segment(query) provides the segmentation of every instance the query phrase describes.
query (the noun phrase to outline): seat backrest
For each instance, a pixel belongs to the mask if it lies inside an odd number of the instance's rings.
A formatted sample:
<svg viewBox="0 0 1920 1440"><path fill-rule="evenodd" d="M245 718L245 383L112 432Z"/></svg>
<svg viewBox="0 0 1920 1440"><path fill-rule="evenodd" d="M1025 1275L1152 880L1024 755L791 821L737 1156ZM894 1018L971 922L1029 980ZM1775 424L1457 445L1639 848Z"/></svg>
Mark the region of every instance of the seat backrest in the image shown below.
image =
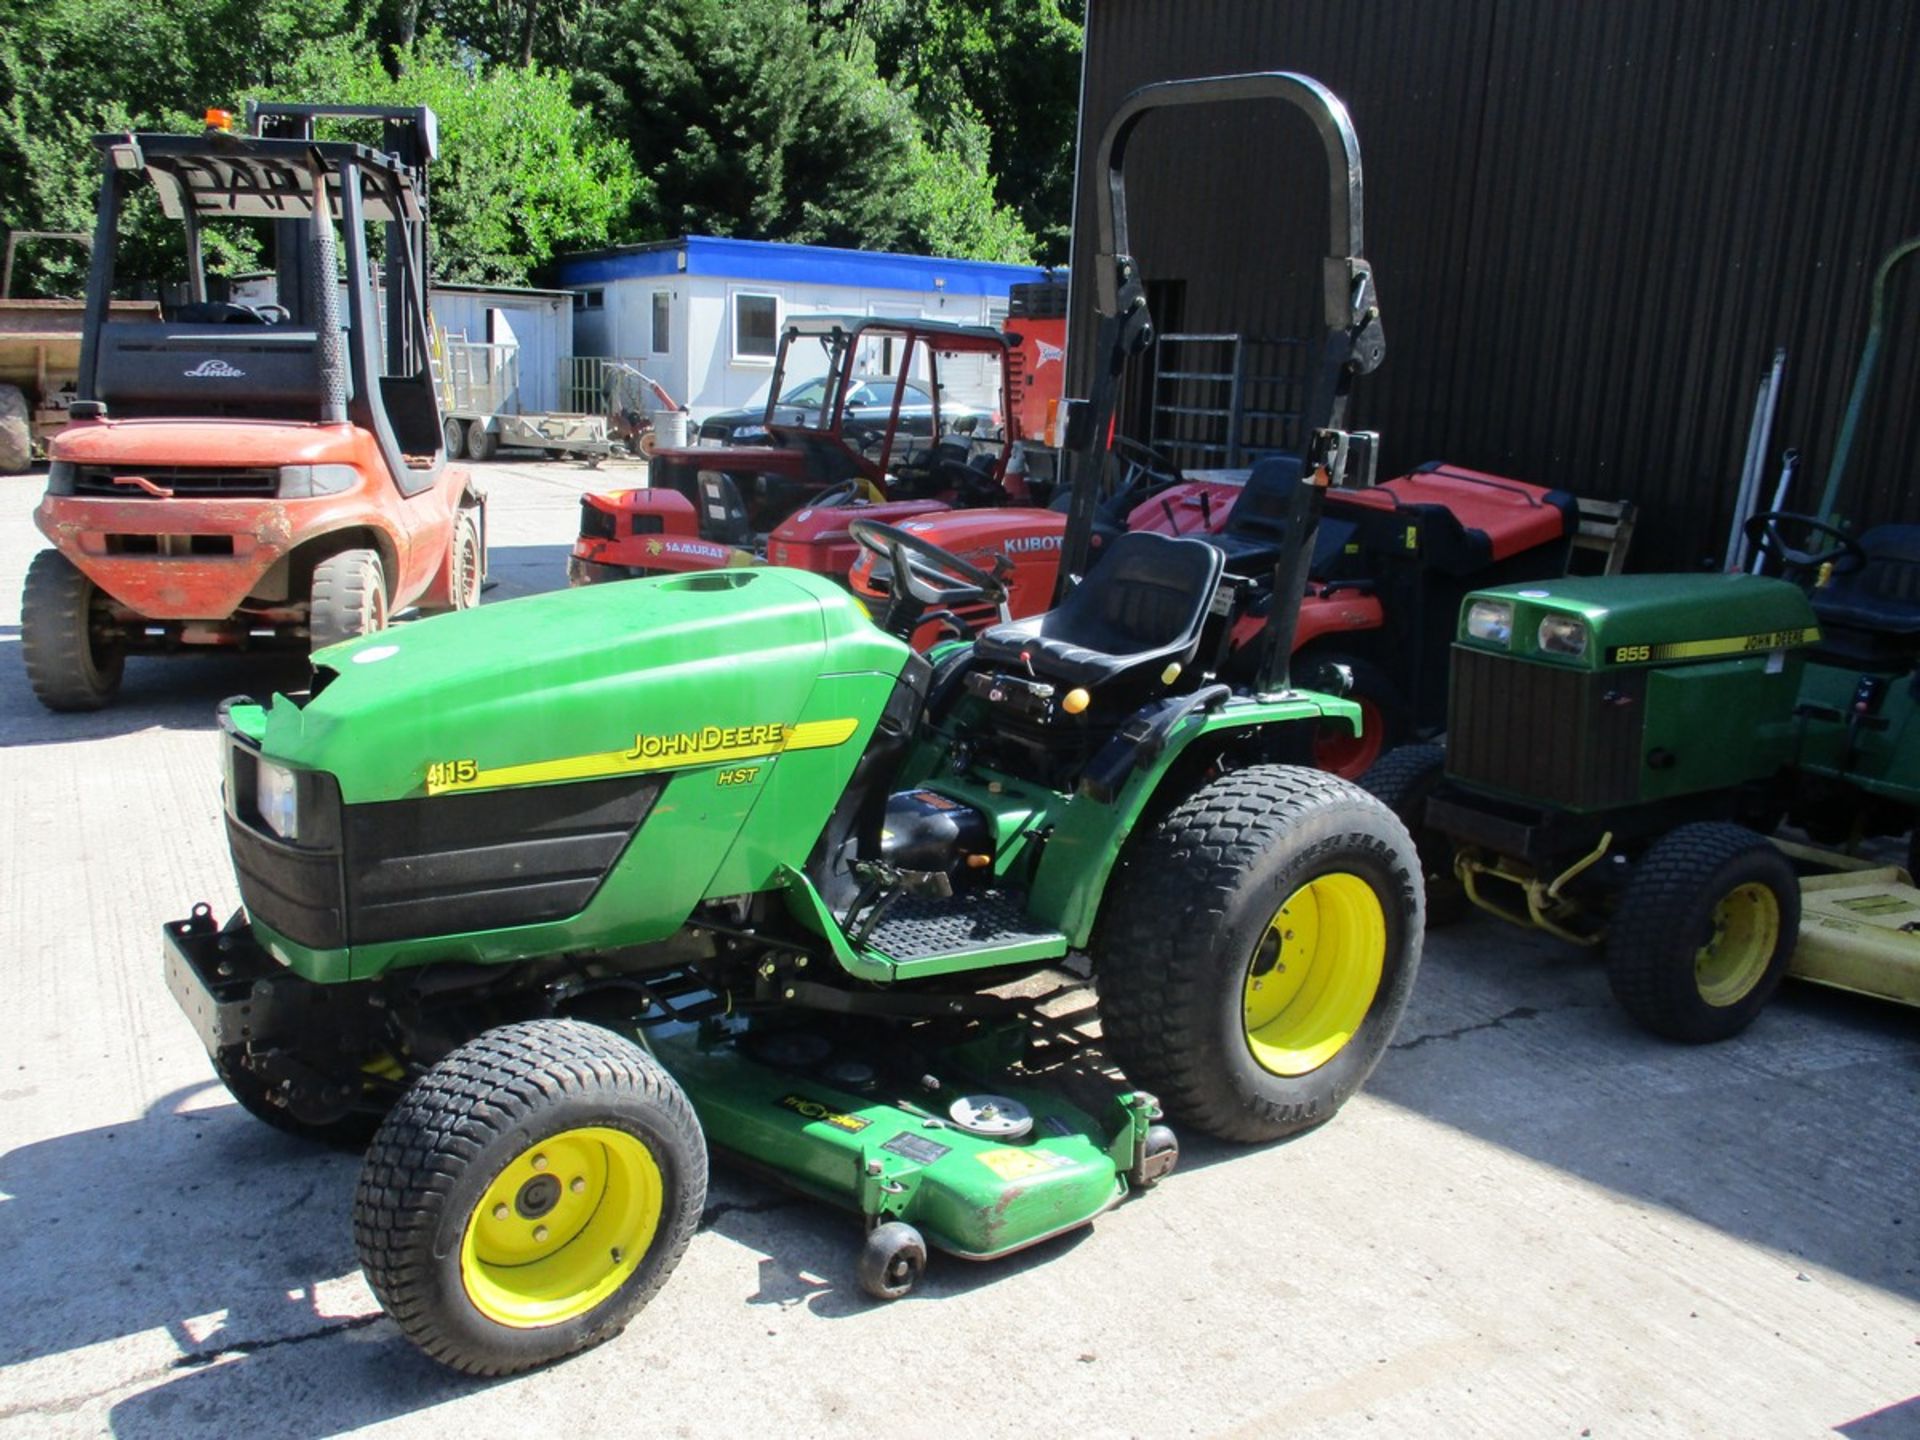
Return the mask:
<svg viewBox="0 0 1920 1440"><path fill-rule="evenodd" d="M699 504L699 526L702 537L727 544L750 545L754 538L754 532L745 503L734 480L724 472L703 470L698 474Z"/></svg>
<svg viewBox="0 0 1920 1440"><path fill-rule="evenodd" d="M1277 540L1284 535L1289 504L1303 474L1299 456L1281 455L1266 458L1255 464L1229 515L1224 533L1239 539Z"/></svg>
<svg viewBox="0 0 1920 1440"><path fill-rule="evenodd" d="M1866 564L1851 572L1835 571L1828 584L1814 589L1811 599L1817 616L1827 625L1837 624L1901 635L1920 634L1920 525L1888 524L1871 528L1859 537L1859 544L1866 553Z"/></svg>
<svg viewBox="0 0 1920 1440"><path fill-rule="evenodd" d="M1198 642L1224 565L1218 548L1195 539L1170 537L1150 532L1127 532L1116 537L1086 579L1067 595L1043 625L1046 636L1110 655L1140 654Z"/></svg>

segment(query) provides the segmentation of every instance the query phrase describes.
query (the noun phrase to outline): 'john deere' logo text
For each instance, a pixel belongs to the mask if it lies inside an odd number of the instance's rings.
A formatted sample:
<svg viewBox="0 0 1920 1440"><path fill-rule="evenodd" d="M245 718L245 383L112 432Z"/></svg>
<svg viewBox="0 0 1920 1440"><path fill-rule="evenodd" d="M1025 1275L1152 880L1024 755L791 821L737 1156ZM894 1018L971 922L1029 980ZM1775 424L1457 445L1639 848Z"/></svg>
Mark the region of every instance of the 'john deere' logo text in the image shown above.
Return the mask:
<svg viewBox="0 0 1920 1440"><path fill-rule="evenodd" d="M627 753L627 759L642 760L664 757L692 758L722 752L781 748L786 736L786 726L776 723L735 727L706 726L697 731L658 735L636 734L634 747Z"/></svg>
<svg viewBox="0 0 1920 1440"><path fill-rule="evenodd" d="M186 378L243 378L246 372L221 359L209 358L196 367L182 372Z"/></svg>

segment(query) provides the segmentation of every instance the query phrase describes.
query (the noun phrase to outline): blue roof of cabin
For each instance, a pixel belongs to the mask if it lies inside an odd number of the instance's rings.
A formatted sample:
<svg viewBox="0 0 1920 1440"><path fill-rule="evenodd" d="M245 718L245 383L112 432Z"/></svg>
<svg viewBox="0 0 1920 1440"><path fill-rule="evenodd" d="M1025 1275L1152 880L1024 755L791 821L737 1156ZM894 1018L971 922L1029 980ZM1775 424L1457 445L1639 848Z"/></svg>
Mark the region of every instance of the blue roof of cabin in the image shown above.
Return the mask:
<svg viewBox="0 0 1920 1440"><path fill-rule="evenodd" d="M769 282L812 283L961 295L1006 295L1012 284L1045 279L1045 271L1032 266L704 236L687 236L680 239L562 256L556 262L559 285L573 287L683 274ZM678 259L685 254L684 271Z"/></svg>

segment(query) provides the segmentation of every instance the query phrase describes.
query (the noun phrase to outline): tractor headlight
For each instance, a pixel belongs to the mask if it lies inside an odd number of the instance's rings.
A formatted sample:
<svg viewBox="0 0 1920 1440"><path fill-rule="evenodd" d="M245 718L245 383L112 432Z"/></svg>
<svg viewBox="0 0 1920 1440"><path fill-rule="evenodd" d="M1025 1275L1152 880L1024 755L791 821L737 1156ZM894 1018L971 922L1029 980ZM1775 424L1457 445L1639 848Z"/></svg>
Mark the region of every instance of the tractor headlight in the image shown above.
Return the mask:
<svg viewBox="0 0 1920 1440"><path fill-rule="evenodd" d="M1501 600L1477 600L1469 607L1466 627L1469 637L1506 646L1511 644L1514 608L1512 602Z"/></svg>
<svg viewBox="0 0 1920 1440"><path fill-rule="evenodd" d="M1546 615L1538 626L1538 644L1541 651L1580 657L1587 649L1589 632L1587 624L1582 619L1561 615Z"/></svg>
<svg viewBox="0 0 1920 1440"><path fill-rule="evenodd" d="M257 765L255 806L263 822L285 841L298 841L298 778L292 770L261 758Z"/></svg>

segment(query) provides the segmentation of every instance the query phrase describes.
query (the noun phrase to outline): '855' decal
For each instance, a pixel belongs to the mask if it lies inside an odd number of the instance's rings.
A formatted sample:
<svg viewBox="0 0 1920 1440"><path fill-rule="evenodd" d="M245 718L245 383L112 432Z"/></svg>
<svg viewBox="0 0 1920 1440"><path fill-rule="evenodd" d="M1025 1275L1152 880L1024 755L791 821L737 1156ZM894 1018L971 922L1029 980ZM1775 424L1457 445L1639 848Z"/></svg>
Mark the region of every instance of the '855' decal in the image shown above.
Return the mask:
<svg viewBox="0 0 1920 1440"><path fill-rule="evenodd" d="M1821 639L1818 627L1803 627L1698 641L1623 645L1613 647L1607 651L1607 663L1619 664L1642 663L1756 653L1815 644Z"/></svg>

